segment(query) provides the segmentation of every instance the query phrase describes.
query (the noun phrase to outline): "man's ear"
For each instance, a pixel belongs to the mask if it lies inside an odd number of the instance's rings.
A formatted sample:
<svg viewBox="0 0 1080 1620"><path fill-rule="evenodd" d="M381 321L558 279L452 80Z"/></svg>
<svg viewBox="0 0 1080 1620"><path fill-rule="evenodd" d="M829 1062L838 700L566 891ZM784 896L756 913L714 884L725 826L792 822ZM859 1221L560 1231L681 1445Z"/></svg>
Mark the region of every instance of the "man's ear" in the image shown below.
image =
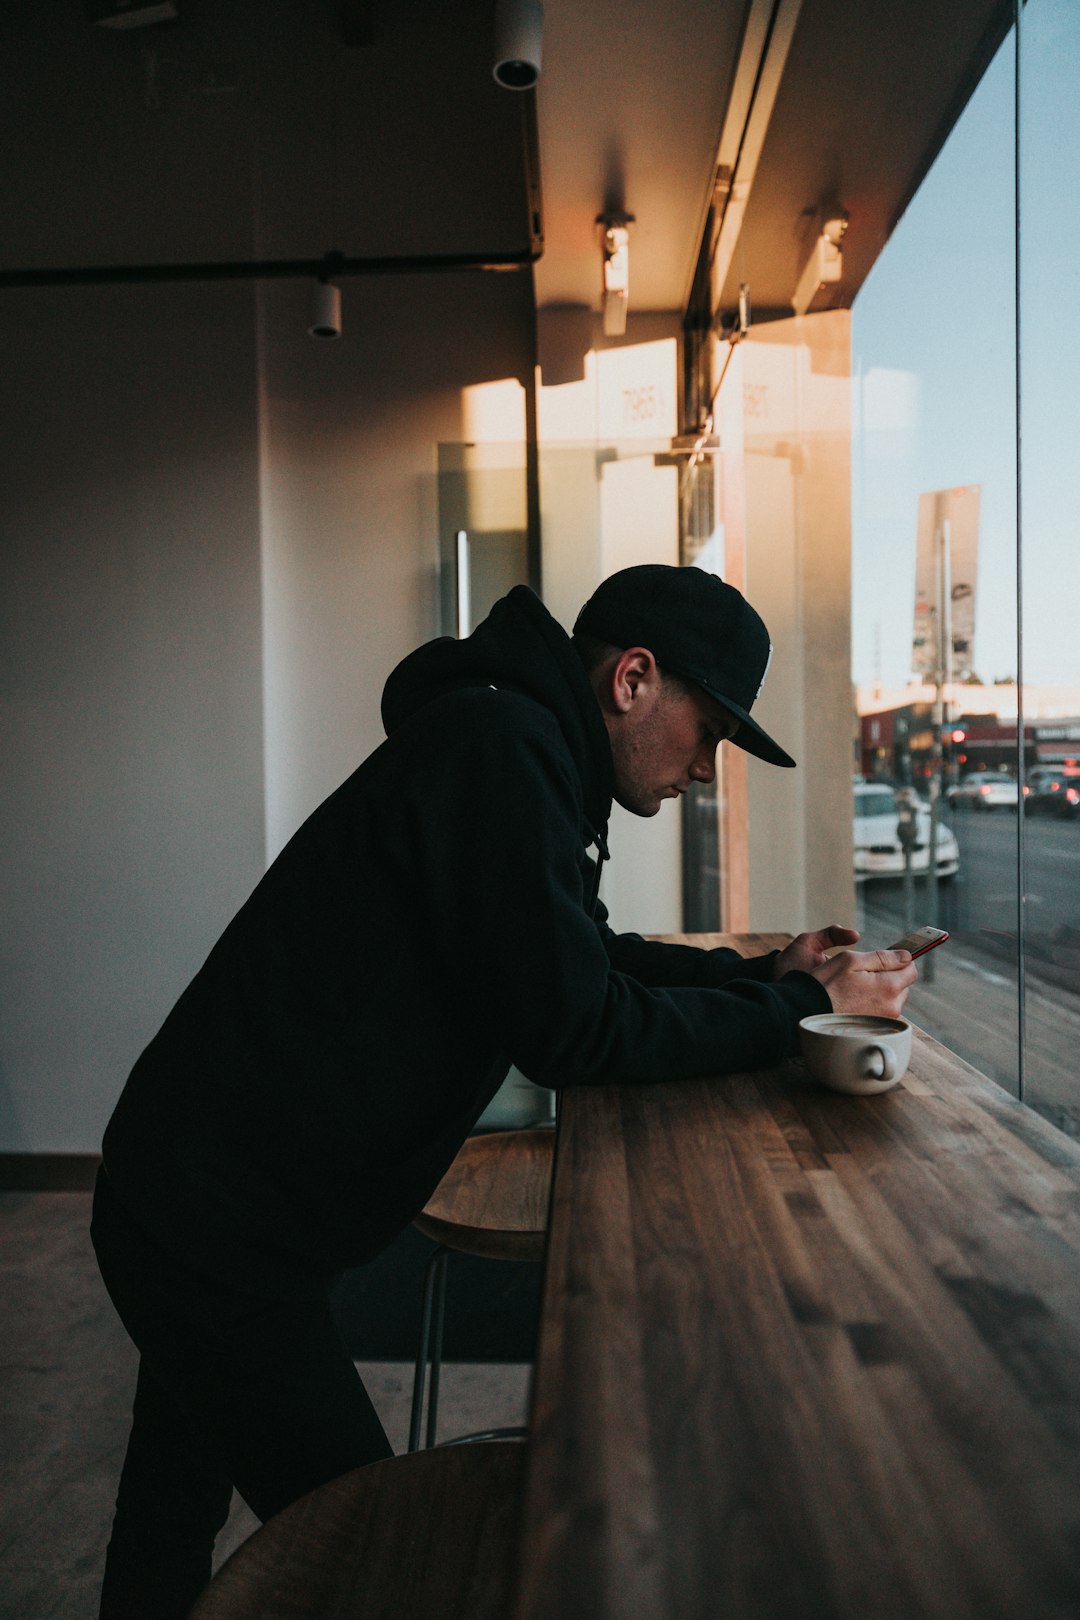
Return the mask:
<svg viewBox="0 0 1080 1620"><path fill-rule="evenodd" d="M607 693L614 712L628 714L640 699L651 694L659 685L661 677L653 652L641 647L632 647L622 651L617 659L609 668Z"/></svg>

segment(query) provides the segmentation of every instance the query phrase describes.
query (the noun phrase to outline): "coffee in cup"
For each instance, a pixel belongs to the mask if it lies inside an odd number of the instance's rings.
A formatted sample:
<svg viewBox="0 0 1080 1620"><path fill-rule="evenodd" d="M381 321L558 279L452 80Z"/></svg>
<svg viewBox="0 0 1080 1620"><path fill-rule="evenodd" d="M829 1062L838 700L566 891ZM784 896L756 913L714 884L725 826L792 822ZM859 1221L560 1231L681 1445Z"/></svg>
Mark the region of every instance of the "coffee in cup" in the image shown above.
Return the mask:
<svg viewBox="0 0 1080 1620"><path fill-rule="evenodd" d="M909 1066L912 1043L912 1026L904 1019L852 1014L820 1014L801 1019L799 1027L802 1056L808 1069L820 1082L836 1090L856 1095L871 1095L885 1091L896 1085Z"/></svg>

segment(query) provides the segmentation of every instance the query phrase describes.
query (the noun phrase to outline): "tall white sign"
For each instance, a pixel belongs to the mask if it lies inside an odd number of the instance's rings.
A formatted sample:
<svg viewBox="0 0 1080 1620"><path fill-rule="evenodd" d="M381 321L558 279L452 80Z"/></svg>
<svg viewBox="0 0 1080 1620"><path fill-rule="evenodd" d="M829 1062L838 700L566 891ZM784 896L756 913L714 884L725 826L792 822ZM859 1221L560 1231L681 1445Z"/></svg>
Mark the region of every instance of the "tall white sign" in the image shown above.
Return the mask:
<svg viewBox="0 0 1080 1620"><path fill-rule="evenodd" d="M959 679L972 671L974 642L980 496L980 485L972 485L922 493L919 498L916 562L913 671L939 681Z"/></svg>

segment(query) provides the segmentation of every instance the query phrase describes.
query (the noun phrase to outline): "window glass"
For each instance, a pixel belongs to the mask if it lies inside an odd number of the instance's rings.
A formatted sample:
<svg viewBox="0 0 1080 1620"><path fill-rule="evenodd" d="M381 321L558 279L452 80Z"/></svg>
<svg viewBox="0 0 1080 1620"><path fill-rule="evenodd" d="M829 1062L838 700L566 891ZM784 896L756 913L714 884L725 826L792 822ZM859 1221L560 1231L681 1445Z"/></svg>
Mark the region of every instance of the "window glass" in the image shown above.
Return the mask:
<svg viewBox="0 0 1080 1620"><path fill-rule="evenodd" d="M856 700L854 830L857 923L868 946L887 945L910 928L933 922L951 931L952 941L926 958L908 1006L913 1019L1014 1092L1020 1090L1018 633L1017 624L1015 269L1015 49L1012 35L998 53L855 301L853 310L852 659Z"/></svg>
<svg viewBox="0 0 1080 1620"><path fill-rule="evenodd" d="M1021 10L1019 56L1019 192L1022 631L1026 775L1023 805L1024 1098L1073 1134L1080 1132L1080 1085L1074 1060L1080 1028L1080 658L1073 616L1080 601L1080 520L1076 486L1080 458L1080 333L1074 312L1080 288L1080 216L1074 199L1080 156L1080 9L1073 0L1030 0Z"/></svg>

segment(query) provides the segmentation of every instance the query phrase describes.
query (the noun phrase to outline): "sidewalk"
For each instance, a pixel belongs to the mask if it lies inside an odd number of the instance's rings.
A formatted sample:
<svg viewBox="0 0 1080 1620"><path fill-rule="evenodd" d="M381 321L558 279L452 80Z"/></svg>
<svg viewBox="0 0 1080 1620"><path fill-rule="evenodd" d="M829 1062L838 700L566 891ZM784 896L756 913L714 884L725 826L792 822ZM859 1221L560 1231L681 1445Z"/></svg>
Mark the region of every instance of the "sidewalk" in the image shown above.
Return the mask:
<svg viewBox="0 0 1080 1620"><path fill-rule="evenodd" d="M957 934L921 963L920 979L910 994L906 1010L914 1021L1015 1096L1019 1086L1017 1059L1021 1013L1014 936L983 932ZM1070 929L1060 942L1060 959L1049 960L1042 940L1039 952L1029 948L1025 960L1024 1029L1025 1071L1024 1100L1072 1135L1080 1135L1080 1083L1076 1057L1080 1043L1080 934ZM867 907L864 936L870 944L895 932L895 919L887 910Z"/></svg>

